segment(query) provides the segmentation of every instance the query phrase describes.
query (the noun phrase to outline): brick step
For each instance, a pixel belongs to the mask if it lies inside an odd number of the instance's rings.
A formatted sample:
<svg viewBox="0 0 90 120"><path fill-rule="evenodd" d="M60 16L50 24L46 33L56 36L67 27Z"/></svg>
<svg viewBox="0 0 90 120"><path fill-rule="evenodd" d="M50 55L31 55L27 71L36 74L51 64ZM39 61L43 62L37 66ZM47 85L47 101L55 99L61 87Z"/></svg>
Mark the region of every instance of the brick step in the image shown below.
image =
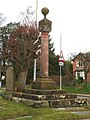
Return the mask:
<svg viewBox="0 0 90 120"><path fill-rule="evenodd" d="M28 99L41 101L39 100L43 101L41 100L53 100L62 99L66 99L77 98L77 95L69 94L58 94L46 95L42 95L32 94L20 92L14 92L13 95L13 97L23 98Z"/></svg>
<svg viewBox="0 0 90 120"><path fill-rule="evenodd" d="M50 107L55 108L70 107L78 107L90 105L89 104L87 99L84 99L74 98L68 99L64 99L50 100L44 100L40 101L28 99L14 97L12 99L18 102L20 101L24 103L25 105L39 108L40 106L40 108L43 107Z"/></svg>
<svg viewBox="0 0 90 120"><path fill-rule="evenodd" d="M63 99L55 101L49 101L49 106L54 108L67 107L78 107L85 106L89 105L89 103L87 99L82 99L84 98L81 99L77 98L75 99Z"/></svg>
<svg viewBox="0 0 90 120"><path fill-rule="evenodd" d="M26 93L40 95L46 95L59 94L66 94L66 91L64 90L43 90L31 89L24 89L23 92Z"/></svg>

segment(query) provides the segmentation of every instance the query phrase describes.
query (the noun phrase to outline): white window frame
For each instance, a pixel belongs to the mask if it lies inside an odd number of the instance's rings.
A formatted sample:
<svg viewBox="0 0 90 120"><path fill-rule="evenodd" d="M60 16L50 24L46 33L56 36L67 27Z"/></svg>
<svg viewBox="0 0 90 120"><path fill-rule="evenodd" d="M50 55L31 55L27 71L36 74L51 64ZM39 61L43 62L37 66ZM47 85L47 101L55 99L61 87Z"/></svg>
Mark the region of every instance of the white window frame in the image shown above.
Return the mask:
<svg viewBox="0 0 90 120"><path fill-rule="evenodd" d="M85 78L85 72L83 71L76 71L76 78L77 80L79 76L78 75L79 72L81 78L82 76L84 80Z"/></svg>
<svg viewBox="0 0 90 120"><path fill-rule="evenodd" d="M76 61L76 67L84 67L84 65L82 61Z"/></svg>

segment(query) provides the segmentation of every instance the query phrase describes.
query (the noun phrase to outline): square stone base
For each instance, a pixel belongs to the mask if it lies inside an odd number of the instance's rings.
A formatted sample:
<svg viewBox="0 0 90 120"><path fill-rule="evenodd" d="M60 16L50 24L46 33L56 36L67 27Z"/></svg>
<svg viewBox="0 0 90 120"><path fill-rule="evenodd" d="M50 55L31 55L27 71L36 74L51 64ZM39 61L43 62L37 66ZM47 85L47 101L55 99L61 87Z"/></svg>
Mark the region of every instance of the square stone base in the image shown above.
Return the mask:
<svg viewBox="0 0 90 120"><path fill-rule="evenodd" d="M32 84L32 89L45 90L57 89L56 88L56 84L52 79L48 78L40 78L36 79L36 81L33 81Z"/></svg>

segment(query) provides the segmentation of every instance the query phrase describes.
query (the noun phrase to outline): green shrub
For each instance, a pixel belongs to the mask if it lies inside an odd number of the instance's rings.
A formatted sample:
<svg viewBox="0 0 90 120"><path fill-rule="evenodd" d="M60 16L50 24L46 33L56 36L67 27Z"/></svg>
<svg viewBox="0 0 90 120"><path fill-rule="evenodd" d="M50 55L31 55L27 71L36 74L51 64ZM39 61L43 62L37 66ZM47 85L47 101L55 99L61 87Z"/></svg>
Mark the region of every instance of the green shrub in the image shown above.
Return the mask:
<svg viewBox="0 0 90 120"><path fill-rule="evenodd" d="M83 82L82 79L77 79L74 81L78 84L81 84Z"/></svg>

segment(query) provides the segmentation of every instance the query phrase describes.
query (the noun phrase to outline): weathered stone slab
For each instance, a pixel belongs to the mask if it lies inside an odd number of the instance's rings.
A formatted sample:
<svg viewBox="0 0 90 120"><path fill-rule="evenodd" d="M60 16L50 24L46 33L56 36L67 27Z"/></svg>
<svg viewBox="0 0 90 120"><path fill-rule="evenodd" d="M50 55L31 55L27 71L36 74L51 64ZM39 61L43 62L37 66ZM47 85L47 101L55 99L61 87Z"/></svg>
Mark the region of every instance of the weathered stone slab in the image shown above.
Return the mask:
<svg viewBox="0 0 90 120"><path fill-rule="evenodd" d="M52 79L48 78L38 78L37 80L32 83L32 89L43 90L47 90L56 89L56 84Z"/></svg>
<svg viewBox="0 0 90 120"><path fill-rule="evenodd" d="M7 68L6 73L6 91L14 91L14 86L15 88L14 83L14 71L12 67L11 66Z"/></svg>
<svg viewBox="0 0 90 120"><path fill-rule="evenodd" d="M54 89L56 90L44 90L32 89L24 89L23 92L26 93L40 95L47 95L58 94L56 95L61 94L66 94L66 91L64 90Z"/></svg>
<svg viewBox="0 0 90 120"><path fill-rule="evenodd" d="M33 94L28 93L18 92L14 92L13 95L15 97L19 97L20 98L21 97L22 98L34 100L40 101L41 99L41 101L44 100L56 100L65 99L69 99L76 98L76 95L71 94L70 93L69 98L67 94L61 94L63 93L59 94L42 94L44 95L37 94L33 93L35 94L31 93ZM54 90L54 92L55 92L55 91ZM70 98L70 96L71 96L71 97Z"/></svg>
<svg viewBox="0 0 90 120"><path fill-rule="evenodd" d="M49 101L49 106L54 108L67 107L73 107L84 106L88 105L88 103L87 99L63 99L59 100Z"/></svg>

